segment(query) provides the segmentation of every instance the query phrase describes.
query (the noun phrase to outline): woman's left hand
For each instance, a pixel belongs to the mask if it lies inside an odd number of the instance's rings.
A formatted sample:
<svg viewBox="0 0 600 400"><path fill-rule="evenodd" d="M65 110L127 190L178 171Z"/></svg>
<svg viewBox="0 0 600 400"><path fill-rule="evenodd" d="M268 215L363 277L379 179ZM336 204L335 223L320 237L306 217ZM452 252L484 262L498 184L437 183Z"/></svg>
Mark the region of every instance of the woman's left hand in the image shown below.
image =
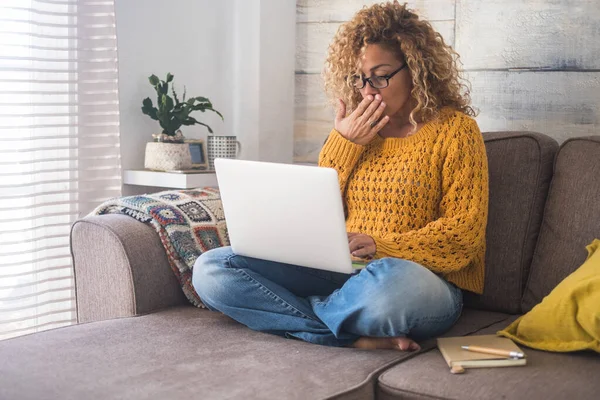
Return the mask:
<svg viewBox="0 0 600 400"><path fill-rule="evenodd" d="M351 256L362 258L371 258L375 255L376 251L376 245L374 239L368 235L359 233L354 233L348 232L348 238Z"/></svg>

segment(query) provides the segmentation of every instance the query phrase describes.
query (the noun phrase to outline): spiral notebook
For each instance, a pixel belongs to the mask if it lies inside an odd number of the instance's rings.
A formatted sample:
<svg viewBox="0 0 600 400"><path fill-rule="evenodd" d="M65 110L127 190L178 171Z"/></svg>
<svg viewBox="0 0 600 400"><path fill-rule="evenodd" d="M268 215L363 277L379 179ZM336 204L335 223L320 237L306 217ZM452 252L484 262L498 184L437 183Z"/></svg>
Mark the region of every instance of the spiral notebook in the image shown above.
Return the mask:
<svg viewBox="0 0 600 400"><path fill-rule="evenodd" d="M461 346L478 346L525 353L510 339L494 335L477 335L475 336L452 337L440 338L437 339L437 346L449 367L458 366L465 368L480 368L495 367L518 366L526 365L526 357L518 359L505 357L489 354L474 352L462 349Z"/></svg>

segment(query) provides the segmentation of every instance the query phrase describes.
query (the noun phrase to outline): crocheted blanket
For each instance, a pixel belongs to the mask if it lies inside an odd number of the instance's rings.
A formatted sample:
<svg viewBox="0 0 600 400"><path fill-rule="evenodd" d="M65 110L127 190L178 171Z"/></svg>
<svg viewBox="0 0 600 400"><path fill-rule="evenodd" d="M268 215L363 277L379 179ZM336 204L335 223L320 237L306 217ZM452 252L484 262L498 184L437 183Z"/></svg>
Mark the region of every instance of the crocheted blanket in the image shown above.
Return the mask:
<svg viewBox="0 0 600 400"><path fill-rule="evenodd" d="M202 188L193 190L174 190L142 195L116 198L106 201L95 209L91 214L98 215L114 213L128 215L144 223L150 224L158 233L161 241L166 251L170 265L180 283L184 293L191 303L199 307L204 307L192 285L192 269L197 258L204 252L214 248L229 245L229 240L222 206L218 190L213 188Z"/></svg>

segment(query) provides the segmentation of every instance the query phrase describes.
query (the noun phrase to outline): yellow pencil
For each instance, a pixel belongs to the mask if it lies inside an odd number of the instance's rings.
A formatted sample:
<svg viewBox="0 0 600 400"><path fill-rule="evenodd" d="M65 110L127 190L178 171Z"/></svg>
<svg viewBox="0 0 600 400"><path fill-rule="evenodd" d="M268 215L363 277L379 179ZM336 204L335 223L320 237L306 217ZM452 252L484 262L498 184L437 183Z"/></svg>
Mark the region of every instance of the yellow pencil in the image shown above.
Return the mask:
<svg viewBox="0 0 600 400"><path fill-rule="evenodd" d="M465 350L474 352L490 354L502 356L509 358L524 358L524 354L520 352L512 351L497 349L490 348L478 346L461 346L461 348Z"/></svg>

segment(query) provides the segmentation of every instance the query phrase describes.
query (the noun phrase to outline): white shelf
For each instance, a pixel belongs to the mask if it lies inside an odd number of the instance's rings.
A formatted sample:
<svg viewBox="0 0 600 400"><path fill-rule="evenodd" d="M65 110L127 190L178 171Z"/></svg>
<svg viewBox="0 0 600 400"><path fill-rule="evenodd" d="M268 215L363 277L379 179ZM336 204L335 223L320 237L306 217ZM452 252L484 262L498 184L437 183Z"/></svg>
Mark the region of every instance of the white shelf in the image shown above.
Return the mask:
<svg viewBox="0 0 600 400"><path fill-rule="evenodd" d="M184 173L162 172L146 170L125 170L123 174L123 184L149 186L182 189L188 189L202 187L217 187L217 181L216 174L212 171L188 173Z"/></svg>

